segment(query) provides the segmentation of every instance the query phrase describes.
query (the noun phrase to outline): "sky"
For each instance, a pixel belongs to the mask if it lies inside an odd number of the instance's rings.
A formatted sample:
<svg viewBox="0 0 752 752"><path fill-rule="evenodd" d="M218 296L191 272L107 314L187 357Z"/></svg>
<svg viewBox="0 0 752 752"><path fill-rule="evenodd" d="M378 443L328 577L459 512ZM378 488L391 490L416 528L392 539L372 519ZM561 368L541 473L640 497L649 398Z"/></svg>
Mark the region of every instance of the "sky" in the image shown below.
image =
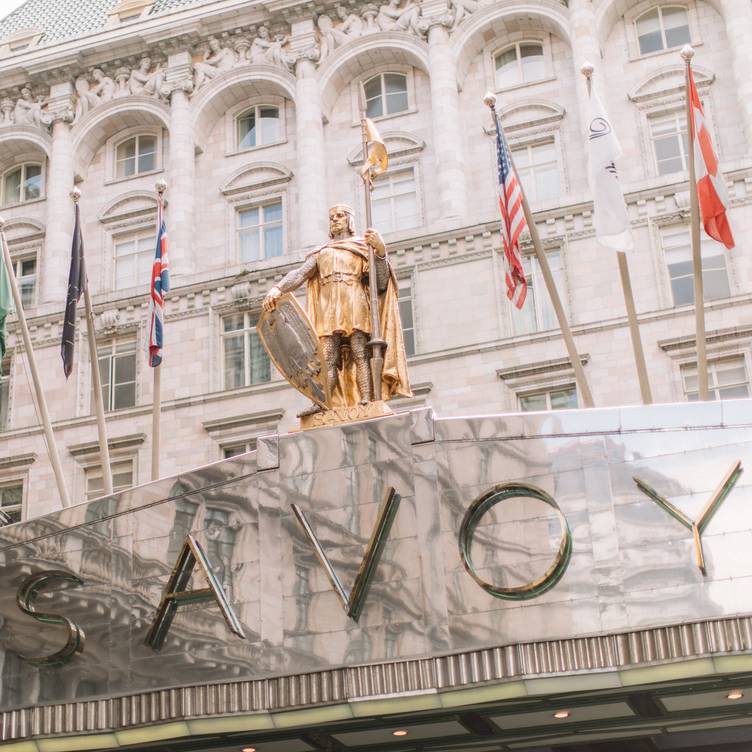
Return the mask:
<svg viewBox="0 0 752 752"><path fill-rule="evenodd" d="M0 18L4 17L14 10L24 2L24 0L0 0Z"/></svg>

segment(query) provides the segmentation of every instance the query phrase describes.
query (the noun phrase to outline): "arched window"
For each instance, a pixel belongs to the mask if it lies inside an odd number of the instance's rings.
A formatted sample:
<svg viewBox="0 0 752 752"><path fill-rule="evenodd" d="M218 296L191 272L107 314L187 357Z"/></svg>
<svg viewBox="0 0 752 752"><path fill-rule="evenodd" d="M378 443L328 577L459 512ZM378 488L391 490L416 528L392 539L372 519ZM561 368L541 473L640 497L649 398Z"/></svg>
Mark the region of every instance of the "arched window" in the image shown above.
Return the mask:
<svg viewBox="0 0 752 752"><path fill-rule="evenodd" d="M685 7L679 6L660 6L641 15L636 21L636 25L641 55L681 46L690 42L690 36L687 11Z"/></svg>
<svg viewBox="0 0 752 752"><path fill-rule="evenodd" d="M545 75L545 64L542 44L535 42L519 42L503 50L495 56L495 80L497 90L525 83L529 83L543 79Z"/></svg>
<svg viewBox="0 0 752 752"><path fill-rule="evenodd" d="M157 166L157 138L153 135L136 135L118 144L115 149L115 178L121 178L130 177L155 170Z"/></svg>
<svg viewBox="0 0 752 752"><path fill-rule="evenodd" d="M282 139L280 113L277 106L258 105L246 110L237 116L237 149L241 150L276 143Z"/></svg>
<svg viewBox="0 0 752 752"><path fill-rule="evenodd" d="M400 113L408 110L407 78L404 74L392 73L383 73L373 77L364 83L364 87L366 102L366 113L369 118L375 118Z"/></svg>
<svg viewBox="0 0 752 752"><path fill-rule="evenodd" d="M39 199L43 191L42 168L40 164L28 163L10 169L2 177L2 206L7 206Z"/></svg>

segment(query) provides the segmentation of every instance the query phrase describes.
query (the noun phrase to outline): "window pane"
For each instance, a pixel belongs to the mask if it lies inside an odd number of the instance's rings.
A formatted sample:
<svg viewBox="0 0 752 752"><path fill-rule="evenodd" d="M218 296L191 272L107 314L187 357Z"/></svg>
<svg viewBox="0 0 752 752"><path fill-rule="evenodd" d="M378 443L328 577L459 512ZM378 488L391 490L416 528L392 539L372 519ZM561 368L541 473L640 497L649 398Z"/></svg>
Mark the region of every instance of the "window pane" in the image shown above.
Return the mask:
<svg viewBox="0 0 752 752"><path fill-rule="evenodd" d="M24 200L29 201L37 199L41 196L42 188L41 167L36 165L26 165L26 177L24 185Z"/></svg>
<svg viewBox="0 0 752 752"><path fill-rule="evenodd" d="M250 335L251 359L251 384L264 383L270 381L270 360L265 350L262 345L259 337L255 330Z"/></svg>
<svg viewBox="0 0 752 752"><path fill-rule="evenodd" d="M259 259L259 229L252 229L250 230L241 230L239 233L240 259L243 262L255 261Z"/></svg>
<svg viewBox="0 0 752 752"><path fill-rule="evenodd" d="M367 100L373 99L381 96L382 92L381 76L376 76L368 80L364 85L365 96Z"/></svg>
<svg viewBox="0 0 752 752"><path fill-rule="evenodd" d="M225 382L225 389L230 389L243 386L245 379L244 350L244 338L242 334L229 336L224 337L224 360Z"/></svg>
<svg viewBox="0 0 752 752"><path fill-rule="evenodd" d="M250 148L256 145L255 110L253 110L238 117L238 149L244 149Z"/></svg>
<svg viewBox="0 0 752 752"><path fill-rule="evenodd" d="M244 318L243 314L235 314L224 317L223 322L223 328L225 332L242 330L244 325Z"/></svg>
<svg viewBox="0 0 752 752"><path fill-rule="evenodd" d="M156 169L156 156L154 152L147 152L139 155L138 164L138 172L141 173L150 171Z"/></svg>
<svg viewBox="0 0 752 752"><path fill-rule="evenodd" d="M654 139L654 145L659 174L663 175L675 172L679 172L684 169L681 146L678 134L663 136Z"/></svg>
<svg viewBox="0 0 752 752"><path fill-rule="evenodd" d="M380 75L371 79L364 84L364 89L366 100L366 105L367 117L381 117L384 113L382 91L382 79Z"/></svg>
<svg viewBox="0 0 752 752"><path fill-rule="evenodd" d="M8 416L9 386L9 379L6 366L3 366L0 370L0 431L6 430L7 426Z"/></svg>
<svg viewBox="0 0 752 752"><path fill-rule="evenodd" d="M388 114L402 112L408 109L407 86L405 76L396 74L385 74L384 79L386 94L386 110Z"/></svg>
<svg viewBox="0 0 752 752"><path fill-rule="evenodd" d="M19 168L6 175L4 183L4 204L7 205L21 202L21 192L22 168Z"/></svg>
<svg viewBox="0 0 752 752"><path fill-rule="evenodd" d="M269 108L265 107L260 109L261 143L268 144L276 142L280 140L280 127L279 112L277 108Z"/></svg>
<svg viewBox="0 0 752 752"><path fill-rule="evenodd" d="M239 212L239 223L240 227L253 227L259 224L259 208L253 208Z"/></svg>
<svg viewBox="0 0 752 752"><path fill-rule="evenodd" d="M133 407L135 404L135 383L131 383L129 384L117 384L115 387L113 409L116 410L124 408Z"/></svg>
<svg viewBox="0 0 752 752"><path fill-rule="evenodd" d="M559 194L559 175L557 165L551 165L544 168L535 169L535 188L536 196L539 201L549 200L558 198Z"/></svg>
<svg viewBox="0 0 752 752"><path fill-rule="evenodd" d="M123 258L116 258L116 287L119 289L136 284L136 258L134 254Z"/></svg>
<svg viewBox="0 0 752 752"><path fill-rule="evenodd" d="M395 198L394 203L394 229L406 229L418 226L418 220L417 199L414 193L410 193Z"/></svg>
<svg viewBox="0 0 752 752"><path fill-rule="evenodd" d="M542 394L522 396L519 398L519 402L521 411L542 411L547 409L546 393Z"/></svg>
<svg viewBox="0 0 752 752"><path fill-rule="evenodd" d="M281 256L283 252L283 230L281 224L264 228L264 254L265 258Z"/></svg>
<svg viewBox="0 0 752 752"><path fill-rule="evenodd" d="M266 224L281 220L282 216L282 205L281 201L267 205L263 207L264 223Z"/></svg>
<svg viewBox="0 0 752 752"><path fill-rule="evenodd" d="M690 37L687 14L685 8L675 7L670 7L662 9L663 24L664 26L667 48L681 46L690 42Z"/></svg>
<svg viewBox="0 0 752 752"><path fill-rule="evenodd" d="M543 53L542 46L538 45L520 45L520 52L522 67L522 81L529 82L539 80L543 78L545 74Z"/></svg>
<svg viewBox="0 0 752 752"><path fill-rule="evenodd" d="M119 355L114 358L114 379L116 384L122 384L135 381L136 364L135 359L135 354L127 354L123 355Z"/></svg>
<svg viewBox="0 0 752 752"><path fill-rule="evenodd" d="M238 444L240 445L229 446L222 449L224 459L225 458L229 458L237 456L242 454L246 452L246 444Z"/></svg>
<svg viewBox="0 0 752 752"><path fill-rule="evenodd" d="M383 105L383 100L381 96L377 98L366 101L366 115L370 118L375 118L380 117L384 114Z"/></svg>
<svg viewBox="0 0 752 752"><path fill-rule="evenodd" d="M103 357L100 353L99 361L100 379L102 390L102 399L106 410L112 409L110 401L110 395L111 373L112 361L110 356Z"/></svg>
<svg viewBox="0 0 752 752"><path fill-rule="evenodd" d="M576 408L577 406L576 388L572 387L565 389L550 392L551 410Z"/></svg>
<svg viewBox="0 0 752 752"><path fill-rule="evenodd" d="M659 11L656 9L641 16L637 21L637 30L639 39L640 51L643 55L663 49L663 42L660 29Z"/></svg>
<svg viewBox="0 0 752 752"><path fill-rule="evenodd" d="M729 297L730 293L728 278L726 272L725 266L721 269L706 269L703 258L703 271L702 275L703 283L703 294L706 299L711 300Z"/></svg>
<svg viewBox="0 0 752 752"><path fill-rule="evenodd" d="M517 48L515 46L497 55L495 60L496 72L496 88L502 88L514 85L521 82L520 73L517 57Z"/></svg>

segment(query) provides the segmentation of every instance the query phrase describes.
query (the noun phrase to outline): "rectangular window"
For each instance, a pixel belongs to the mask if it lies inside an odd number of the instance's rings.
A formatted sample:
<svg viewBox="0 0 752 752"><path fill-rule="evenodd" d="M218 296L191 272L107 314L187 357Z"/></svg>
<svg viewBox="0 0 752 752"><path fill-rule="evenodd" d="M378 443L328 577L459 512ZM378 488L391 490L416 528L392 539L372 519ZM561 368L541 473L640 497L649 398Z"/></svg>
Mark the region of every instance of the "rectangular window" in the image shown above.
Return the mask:
<svg viewBox="0 0 752 752"><path fill-rule="evenodd" d="M416 351L414 317L413 310L412 287L410 280L400 280L398 288L398 303L403 335L405 350L408 357L414 355Z"/></svg>
<svg viewBox="0 0 752 752"><path fill-rule="evenodd" d="M117 492L132 487L133 483L133 466L134 464L132 459L125 459L123 460L117 460L110 463L113 483L113 491ZM86 468L85 472L86 490L85 492L87 501L104 495L104 483L101 465L97 465Z"/></svg>
<svg viewBox="0 0 752 752"><path fill-rule="evenodd" d="M6 484L0 485L0 510L7 516L11 523L19 522L22 518L23 502L23 483L20 481L14 481Z"/></svg>
<svg viewBox="0 0 752 752"><path fill-rule="evenodd" d="M694 304L694 280L690 232L688 227L665 228L661 233L661 240L664 251L671 284L674 306ZM726 298L731 294L726 266L724 247L702 233L701 238L701 246L703 293L706 300Z"/></svg>
<svg viewBox="0 0 752 752"><path fill-rule="evenodd" d="M35 300L36 280L36 256L31 257L15 258L13 260L14 270L24 309L28 308L34 305Z"/></svg>
<svg viewBox="0 0 752 752"><path fill-rule="evenodd" d="M523 308L519 310L510 304L511 316L514 336L533 332L550 330L558 327L558 322L545 285L539 263L534 256L523 256L523 266L527 281L527 295ZM552 251L547 253L547 257L559 295L565 308L566 292L566 286L562 255L560 251Z"/></svg>
<svg viewBox="0 0 752 752"><path fill-rule="evenodd" d="M282 255L284 250L283 241L283 218L282 201L278 200L271 203L250 208L239 210L237 214L237 232L240 262L250 262Z"/></svg>
<svg viewBox="0 0 752 752"><path fill-rule="evenodd" d="M557 199L560 194L560 181L557 149L555 143L552 141L547 143L526 146L512 150L513 158L518 175L526 196L530 202L534 204Z"/></svg>
<svg viewBox="0 0 752 752"><path fill-rule="evenodd" d="M155 231L151 229L128 235L115 238L115 283L116 289L120 289L139 286L147 289L151 276L151 270L155 254L156 240Z"/></svg>
<svg viewBox="0 0 752 752"><path fill-rule="evenodd" d="M384 174L375 181L374 188L372 195L373 219L374 226L379 228L382 233L386 233L416 227L420 224L415 170L411 168Z"/></svg>
<svg viewBox="0 0 752 752"><path fill-rule="evenodd" d="M658 174L664 175L681 172L687 169L687 155L688 145L686 115L681 111L664 118L651 120L650 125L651 136Z"/></svg>
<svg viewBox="0 0 752 752"><path fill-rule="evenodd" d="M224 389L232 389L270 381L271 375L270 360L262 345L256 329L257 316L247 312L225 316L222 321L222 347L224 371Z"/></svg>
<svg viewBox="0 0 752 752"><path fill-rule="evenodd" d="M8 426L9 403L10 389L10 361L7 359L0 362L0 431L7 430Z"/></svg>
<svg viewBox="0 0 752 752"><path fill-rule="evenodd" d="M256 449L256 438L222 446L222 457L226 459L250 452Z"/></svg>
<svg viewBox="0 0 752 752"><path fill-rule="evenodd" d="M576 387L572 385L539 392L533 394L519 395L518 400L520 410L524 412L533 411L548 411L553 410L577 408L578 406Z"/></svg>
<svg viewBox="0 0 752 752"><path fill-rule="evenodd" d="M99 366L103 399L105 410L111 411L135 406L136 398L136 340L126 340L124 341L115 341L99 346L98 351ZM92 412L94 407L92 397Z"/></svg>
<svg viewBox="0 0 752 752"><path fill-rule="evenodd" d="M744 357L740 355L708 362L708 387L710 400L718 400L748 397L750 393L748 375ZM693 364L681 368L685 396L688 401L698 401L698 386L697 365Z"/></svg>

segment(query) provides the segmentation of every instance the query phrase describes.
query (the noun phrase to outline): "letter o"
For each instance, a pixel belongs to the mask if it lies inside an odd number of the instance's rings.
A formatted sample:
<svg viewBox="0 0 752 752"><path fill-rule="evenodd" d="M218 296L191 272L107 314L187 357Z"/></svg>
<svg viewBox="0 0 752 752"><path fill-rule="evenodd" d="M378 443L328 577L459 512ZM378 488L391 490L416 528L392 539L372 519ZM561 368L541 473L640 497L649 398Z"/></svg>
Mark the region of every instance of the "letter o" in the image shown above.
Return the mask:
<svg viewBox="0 0 752 752"><path fill-rule="evenodd" d="M464 515L459 534L459 549L462 562L467 572L480 587L493 596L504 600L519 601L531 599L541 595L556 585L566 570L571 559L572 545L571 531L565 516L552 496L541 489L528 484L513 483L495 485L475 499ZM506 588L494 585L482 579L477 573L471 557L472 539L476 528L482 516L497 504L512 498L536 498L552 508L558 517L562 532L559 548L551 565L541 577L524 585Z"/></svg>

